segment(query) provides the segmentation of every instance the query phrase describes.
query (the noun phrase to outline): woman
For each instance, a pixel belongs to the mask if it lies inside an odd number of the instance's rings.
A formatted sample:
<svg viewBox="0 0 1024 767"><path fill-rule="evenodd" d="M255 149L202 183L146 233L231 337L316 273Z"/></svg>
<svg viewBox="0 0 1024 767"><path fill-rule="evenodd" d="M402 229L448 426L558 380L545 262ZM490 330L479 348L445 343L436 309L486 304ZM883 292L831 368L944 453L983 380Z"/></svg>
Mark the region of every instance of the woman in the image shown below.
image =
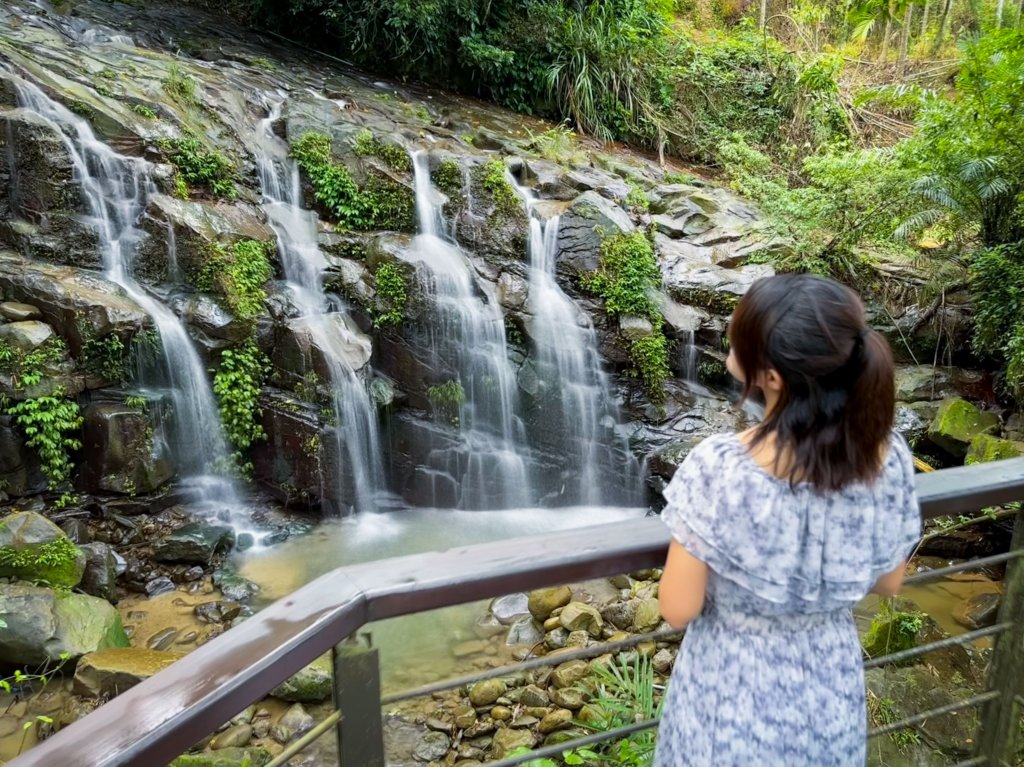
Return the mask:
<svg viewBox="0 0 1024 767"><path fill-rule="evenodd" d="M784 275L756 282L738 305L730 324L728 369L743 385L743 398L762 392L766 411L761 425L742 433L715 435L690 452L664 493L668 504L662 515L673 537L660 587L661 610L670 625L687 628L665 701L655 760L655 767L863 767L866 759L866 714L861 652L851 608L870 591L889 597L900 589L908 556L921 533L911 454L903 439L894 433L894 370L891 352L884 338L866 326L864 307L854 292L832 280L806 275Z"/></svg>

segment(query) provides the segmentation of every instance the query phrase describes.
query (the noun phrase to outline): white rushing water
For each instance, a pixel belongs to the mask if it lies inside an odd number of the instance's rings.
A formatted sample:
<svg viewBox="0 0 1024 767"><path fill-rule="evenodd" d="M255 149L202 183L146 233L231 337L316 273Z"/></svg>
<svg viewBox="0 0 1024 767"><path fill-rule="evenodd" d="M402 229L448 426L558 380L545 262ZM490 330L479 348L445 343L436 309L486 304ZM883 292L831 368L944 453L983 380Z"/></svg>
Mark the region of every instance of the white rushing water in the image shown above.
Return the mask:
<svg viewBox="0 0 1024 767"><path fill-rule="evenodd" d="M375 510L376 501L384 486L380 438L376 412L364 382L349 361L369 358L369 340L354 331L352 324L339 303L330 301L323 288L325 270L328 264L317 242L317 215L303 207L298 167L287 156L287 147L273 132L272 125L279 118L280 103L260 125L261 135L253 149L258 166L264 209L277 236L279 256L294 303L301 314L299 320L322 353L330 375L331 404L336 424L331 432L336 442L336 455L344 458L345 465L328 475L337 478L337 487L323 489L323 496L336 499L349 499L357 512Z"/></svg>
<svg viewBox="0 0 1024 767"><path fill-rule="evenodd" d="M563 473L561 501L577 504L618 503L639 503L640 465L616 431L620 415L610 392L609 380L602 368L596 333L589 317L565 293L557 283L555 273L558 239L559 216L542 221L535 212L533 192L522 186L509 174L508 179L524 199L529 219L530 234L528 243L530 335L534 343L533 361L537 369L537 378L543 388L544 425L559 454L567 458L568 472Z"/></svg>
<svg viewBox="0 0 1024 767"><path fill-rule="evenodd" d="M406 257L425 266L435 314L429 344L434 355L457 374L462 393L457 422L464 449L440 451L435 457L440 465L433 467L455 478L458 493L457 506L464 509L490 509L523 506L531 502L531 487L524 455L526 451L525 430L520 418L515 373L509 362L503 314L494 295L485 295L464 252L444 232L441 204L444 198L432 186L426 152L413 153L416 207L419 231Z"/></svg>
<svg viewBox="0 0 1024 767"><path fill-rule="evenodd" d="M98 140L87 122L47 96L34 84L15 78L19 106L33 111L56 127L65 140L88 214L88 223L96 231L106 277L118 285L151 317L160 340L158 353L154 355L156 370L148 372L154 380L145 383L168 390L173 406L171 443L180 475L186 478L185 487L194 491L197 500L215 504L220 511L236 509L239 505L234 483L222 474L212 473L216 467L226 468L228 453L207 372L182 321L136 282L132 274L132 255L141 233L136 225L154 189L146 162L120 155Z"/></svg>

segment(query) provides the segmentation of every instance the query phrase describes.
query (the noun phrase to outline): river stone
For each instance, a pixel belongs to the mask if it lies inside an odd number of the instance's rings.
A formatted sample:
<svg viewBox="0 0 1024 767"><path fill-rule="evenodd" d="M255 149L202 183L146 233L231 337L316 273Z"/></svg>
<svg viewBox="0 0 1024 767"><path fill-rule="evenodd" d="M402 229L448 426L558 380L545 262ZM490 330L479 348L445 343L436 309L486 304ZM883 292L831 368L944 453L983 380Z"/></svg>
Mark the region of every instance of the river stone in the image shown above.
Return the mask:
<svg viewBox="0 0 1024 767"><path fill-rule="evenodd" d="M569 709L575 711L580 709L584 704L583 693L580 689L572 688L556 689L551 692L551 702L564 709Z"/></svg>
<svg viewBox="0 0 1024 767"><path fill-rule="evenodd" d="M551 650L561 649L565 647L570 633L560 626L545 633L545 645Z"/></svg>
<svg viewBox="0 0 1024 767"><path fill-rule="evenodd" d="M495 703L506 691L507 687L506 683L500 679L488 679L476 683L471 686L468 693L471 704L476 707L488 706Z"/></svg>
<svg viewBox="0 0 1024 767"><path fill-rule="evenodd" d="M571 632L581 630L587 631L592 637L600 638L603 621L598 611L592 606L579 602L571 602L563 608L559 617L562 627Z"/></svg>
<svg viewBox="0 0 1024 767"><path fill-rule="evenodd" d="M253 729L251 725L245 724L241 724L230 727L221 733L217 734L209 744L210 748L216 751L231 748L239 748L247 746L253 737Z"/></svg>
<svg viewBox="0 0 1024 767"><path fill-rule="evenodd" d="M16 665L34 666L57 661L64 652L73 659L98 650L128 646L128 641L117 610L106 601L88 595L56 592L46 588L19 584L0 584L0 619L7 625L0 633L0 662Z"/></svg>
<svg viewBox="0 0 1024 767"><path fill-rule="evenodd" d="M571 590L567 585L553 587L536 590L530 593L528 599L528 608L533 617L541 621L545 621L555 609L562 607L570 603L572 596Z"/></svg>
<svg viewBox="0 0 1024 767"><path fill-rule="evenodd" d="M87 594L113 602L116 597L117 564L113 549L107 544L99 542L84 544L81 548L86 557L86 563L80 589Z"/></svg>
<svg viewBox="0 0 1024 767"><path fill-rule="evenodd" d="M465 730L477 723L477 716L475 710L468 706L463 705L455 708L453 715L454 724L458 729Z"/></svg>
<svg viewBox="0 0 1024 767"><path fill-rule="evenodd" d="M933 366L923 365L919 366L897 366L896 371L896 401L908 403L940 399L950 394L953 390L951 375L944 370Z"/></svg>
<svg viewBox="0 0 1024 767"><path fill-rule="evenodd" d="M285 713L278 722L271 729L271 735L275 740L283 745L302 735L314 727L315 723L313 718L300 703L294 703Z"/></svg>
<svg viewBox="0 0 1024 767"><path fill-rule="evenodd" d="M617 601L609 603L601 608L600 613L603 619L619 629L624 630L629 629L635 620L639 602L634 599L630 599L623 601Z"/></svg>
<svg viewBox="0 0 1024 767"><path fill-rule="evenodd" d="M972 440L980 434L992 434L997 431L999 424L998 416L990 412L984 412L962 399L952 398L942 402L938 412L928 429L928 437L931 442L954 457L964 457Z"/></svg>
<svg viewBox="0 0 1024 767"><path fill-rule="evenodd" d="M168 767L244 767L265 767L272 759L271 753L262 747L255 748L225 748L221 750L196 754L187 754L179 757Z"/></svg>
<svg viewBox="0 0 1024 767"><path fill-rule="evenodd" d="M422 736L420 743L416 746L413 752L414 758L420 761L427 762L437 761L443 759L447 754L450 747L450 740L448 736L439 732L428 732Z"/></svg>
<svg viewBox="0 0 1024 767"><path fill-rule="evenodd" d="M14 512L0 521L0 575L35 582L42 582L59 587L74 587L81 581L86 564L86 556L57 526L41 515L34 512Z"/></svg>
<svg viewBox="0 0 1024 767"><path fill-rule="evenodd" d="M675 660L675 656L671 650L667 649L657 650L652 659L652 664L655 671L664 676L668 676L671 672Z"/></svg>
<svg viewBox="0 0 1024 767"><path fill-rule="evenodd" d="M148 639L146 643L146 647L151 650L161 651L166 650L173 645L179 634L179 630L173 627L168 627L159 631Z"/></svg>
<svg viewBox="0 0 1024 767"><path fill-rule="evenodd" d="M1001 601L1001 595L997 593L985 593L974 595L961 603L956 609L953 614L954 619L960 624L972 630L990 626L996 622Z"/></svg>
<svg viewBox="0 0 1024 767"><path fill-rule="evenodd" d="M4 341L13 346L24 351L30 351L39 347L55 336L52 326L37 320L26 320L28 321L11 322L7 324L0 324L0 341Z"/></svg>
<svg viewBox="0 0 1024 767"><path fill-rule="evenodd" d="M167 576L159 576L146 582L144 587L145 593L151 598L166 593L174 591L176 587L173 581Z"/></svg>
<svg viewBox="0 0 1024 767"><path fill-rule="evenodd" d="M1024 443L999 438L986 434L979 434L972 439L968 448L965 458L966 465L1016 458L1024 454Z"/></svg>
<svg viewBox="0 0 1024 767"><path fill-rule="evenodd" d="M510 727L500 729L495 732L491 745L490 758L494 760L502 759L508 756L513 752L523 748L530 749L536 745L536 739L533 733L527 729L515 729Z"/></svg>
<svg viewBox="0 0 1024 767"><path fill-rule="evenodd" d="M638 632L645 632L653 630L660 624L662 619L658 600L654 598L648 598L639 602L636 609L636 614L634 620L634 629Z"/></svg>
<svg viewBox="0 0 1024 767"><path fill-rule="evenodd" d="M520 698L520 703L526 707L545 707L549 705L550 701L548 693L536 685L531 684L523 689Z"/></svg>
<svg viewBox="0 0 1024 767"><path fill-rule="evenodd" d="M0 305L0 316L9 321L16 322L30 320L37 320L42 319L42 314L38 307L28 304L16 302L2 302Z"/></svg>
<svg viewBox="0 0 1024 767"><path fill-rule="evenodd" d="M531 616L523 616L515 621L510 628L506 640L506 646L527 645L532 646L544 641L544 634Z"/></svg>
<svg viewBox="0 0 1024 767"><path fill-rule="evenodd" d="M318 702L330 699L332 692L332 664L330 655L324 655L272 690L270 696L290 702Z"/></svg>
<svg viewBox="0 0 1024 767"><path fill-rule="evenodd" d="M541 734L548 734L571 725L573 717L572 711L564 708L560 708L550 713L543 718L537 728Z"/></svg>
<svg viewBox="0 0 1024 767"><path fill-rule="evenodd" d="M589 671L589 665L586 661L580 660L573 660L562 664L553 671L551 677L552 684L558 688L568 688L588 675Z"/></svg>
<svg viewBox="0 0 1024 767"><path fill-rule="evenodd" d="M89 488L95 492L110 492L128 494L152 492L170 480L174 474L174 467L159 448L160 443L153 438L153 428L148 415L123 404L99 403L88 406L84 412L83 445L86 458L84 477Z"/></svg>
<svg viewBox="0 0 1024 767"><path fill-rule="evenodd" d="M500 597L493 600L490 606L490 613L500 622L505 625L510 625L523 616L529 614L527 594L518 593Z"/></svg>
<svg viewBox="0 0 1024 767"><path fill-rule="evenodd" d="M154 559L161 562L175 562L207 564L212 560L215 554L232 546L234 541L234 532L230 526L196 523L190 523L177 529L154 545Z"/></svg>

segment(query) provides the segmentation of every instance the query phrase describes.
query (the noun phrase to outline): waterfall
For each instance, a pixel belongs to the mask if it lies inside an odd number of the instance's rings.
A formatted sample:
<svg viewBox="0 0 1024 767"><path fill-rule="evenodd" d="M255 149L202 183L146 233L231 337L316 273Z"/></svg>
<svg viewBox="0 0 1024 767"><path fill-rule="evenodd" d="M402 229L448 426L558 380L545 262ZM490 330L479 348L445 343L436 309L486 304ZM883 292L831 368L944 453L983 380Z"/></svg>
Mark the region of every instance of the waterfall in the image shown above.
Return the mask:
<svg viewBox="0 0 1024 767"><path fill-rule="evenodd" d="M544 430L556 453L566 458L559 501L603 506L612 503L636 504L640 496L640 468L626 441L615 433L619 417L616 405L610 394L609 381L602 369L596 334L591 321L561 289L555 278L559 217L554 216L543 222L535 213L533 194L508 174L508 180L524 199L529 218L530 236L528 241L530 334L534 344L533 360L543 392L540 402Z"/></svg>
<svg viewBox="0 0 1024 767"><path fill-rule="evenodd" d="M160 352L154 355L153 383L167 385L173 408L171 439L180 473L199 500L237 509L238 499L234 483L225 477L210 474L214 467L226 467L228 453L222 431L215 399L207 378L207 372L181 320L172 312L143 289L133 278L131 263L135 245L141 235L136 225L154 189L147 164L139 160L119 155L96 138L87 122L47 96L35 85L15 78L19 106L32 110L53 124L63 137L74 165L75 174L88 212L87 221L97 233L106 277L121 287L152 319L160 340Z"/></svg>
<svg viewBox="0 0 1024 767"><path fill-rule="evenodd" d="M682 378L685 382L694 383L697 381L697 368L699 353L699 349L695 342L695 334L693 329L686 329L685 341L681 345L682 369Z"/></svg>
<svg viewBox="0 0 1024 767"><path fill-rule="evenodd" d="M458 409L457 424L462 444L461 450L437 450L432 457L435 464L424 469L440 471L454 477L457 507L468 509L509 508L531 504L533 495L524 457L527 447L519 407L515 373L509 361L503 316L495 296L483 293L465 253L444 232L440 195L431 183L427 153L417 151L413 156L416 208L420 230L408 252L408 258L423 265L428 274L425 279L432 294L436 316L427 342L436 358L457 374L457 380L432 382L448 388L450 406Z"/></svg>
<svg viewBox="0 0 1024 767"><path fill-rule="evenodd" d="M328 264L317 242L317 214L303 208L298 168L287 157L287 149L271 130L281 108L279 103L261 123L261 135L254 149L264 201L263 207L278 238L278 250L287 283L295 305L301 314L300 321L323 354L330 376L331 405L336 423L331 433L336 442L336 455L346 459L344 470L335 473L339 486L330 489L333 493L321 493L338 499L350 498L356 511L374 511L376 498L385 485L376 412L366 387L349 360L370 357L366 339L355 332L340 303L329 301L323 289L324 273Z"/></svg>

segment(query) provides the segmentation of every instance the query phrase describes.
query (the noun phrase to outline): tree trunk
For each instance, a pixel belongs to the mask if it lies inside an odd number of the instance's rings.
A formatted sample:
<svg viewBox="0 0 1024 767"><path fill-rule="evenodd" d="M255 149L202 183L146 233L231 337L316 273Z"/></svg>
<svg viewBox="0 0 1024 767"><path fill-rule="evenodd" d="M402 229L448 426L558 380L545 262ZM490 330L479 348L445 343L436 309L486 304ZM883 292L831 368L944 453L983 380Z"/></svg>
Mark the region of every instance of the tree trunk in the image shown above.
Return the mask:
<svg viewBox="0 0 1024 767"><path fill-rule="evenodd" d="M1005 0L998 0L996 12L996 27L1002 27L1002 23L1004 10Z"/></svg>
<svg viewBox="0 0 1024 767"><path fill-rule="evenodd" d="M949 16L953 0L945 0L941 17L940 24L933 49L933 53L939 51L943 45L948 25Z"/></svg>
<svg viewBox="0 0 1024 767"><path fill-rule="evenodd" d="M926 34L929 18L930 0L925 0L923 7L923 11L919 37L922 41Z"/></svg>
<svg viewBox="0 0 1024 767"><path fill-rule="evenodd" d="M762 30L765 27L767 18L767 12L768 0L761 0L760 7L759 26Z"/></svg>
<svg viewBox="0 0 1024 767"><path fill-rule="evenodd" d="M888 11L886 15L883 33L882 45L880 53L880 60L884 62L887 60L891 34L891 30L895 0L889 0Z"/></svg>
<svg viewBox="0 0 1024 767"><path fill-rule="evenodd" d="M914 3L912 2L907 5L901 32L899 59L900 62L905 62L907 58L909 45L910 31L913 18Z"/></svg>

